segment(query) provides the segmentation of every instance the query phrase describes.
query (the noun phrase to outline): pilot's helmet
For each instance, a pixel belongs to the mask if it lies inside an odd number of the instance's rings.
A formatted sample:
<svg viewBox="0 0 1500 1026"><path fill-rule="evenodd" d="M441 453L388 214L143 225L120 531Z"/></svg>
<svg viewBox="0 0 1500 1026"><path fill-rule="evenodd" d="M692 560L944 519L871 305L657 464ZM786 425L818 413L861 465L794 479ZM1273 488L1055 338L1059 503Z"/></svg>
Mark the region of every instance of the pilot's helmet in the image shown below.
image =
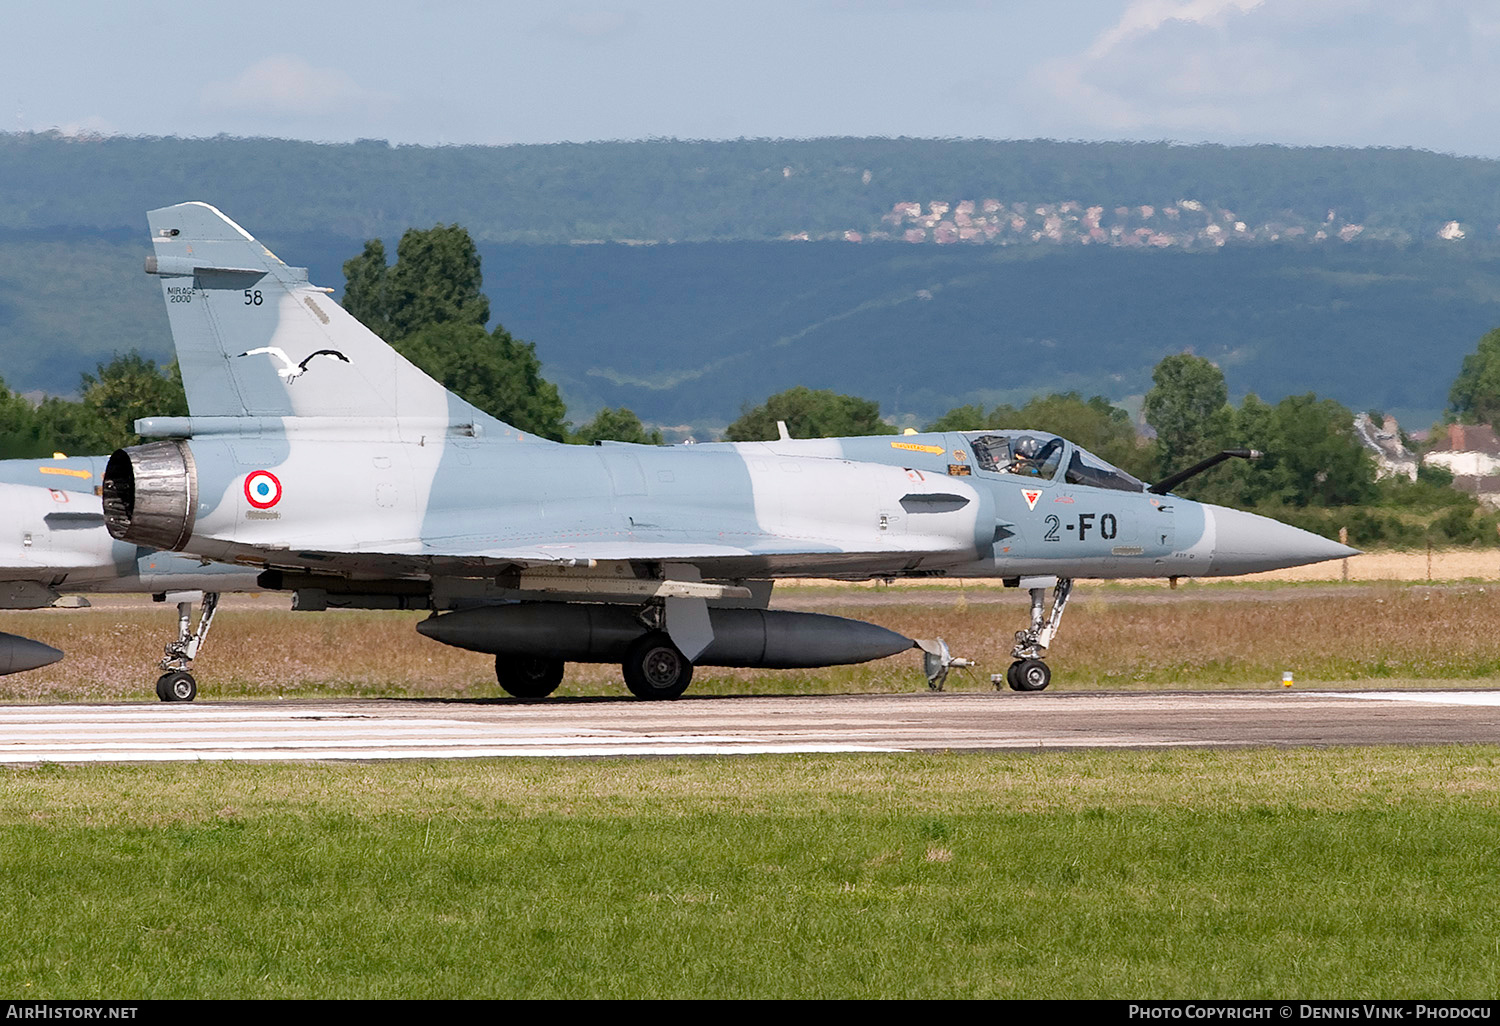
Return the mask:
<svg viewBox="0 0 1500 1026"><path fill-rule="evenodd" d="M1030 460L1036 458L1041 448L1041 442L1033 436L1020 436L1013 444L1013 451L1016 458Z"/></svg>

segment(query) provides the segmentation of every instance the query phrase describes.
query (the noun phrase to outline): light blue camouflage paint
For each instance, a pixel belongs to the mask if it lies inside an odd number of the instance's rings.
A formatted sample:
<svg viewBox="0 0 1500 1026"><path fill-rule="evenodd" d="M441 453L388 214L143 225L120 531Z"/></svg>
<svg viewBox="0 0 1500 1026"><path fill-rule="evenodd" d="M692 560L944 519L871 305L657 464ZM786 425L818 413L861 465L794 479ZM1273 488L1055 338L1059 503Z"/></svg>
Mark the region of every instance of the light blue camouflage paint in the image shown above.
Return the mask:
<svg viewBox="0 0 1500 1026"><path fill-rule="evenodd" d="M170 440L115 454L105 472L105 511L112 533L144 544L158 538L199 556L257 566L318 602L421 604L436 611L518 601L588 602L640 607L641 631L663 630L689 662L713 642L715 630L739 630L732 616L710 622L707 604L742 600L752 590L743 582L784 577L1172 577L1238 573L1346 556L1354 551L1270 520L1146 491L1145 486L1063 439L1041 432L973 432L665 447L564 445L528 436L474 408L427 377L228 218L204 203L186 203L149 212L154 253L146 269L160 277L192 416L139 422L141 434ZM275 473L283 490L274 506L259 509L245 490L248 474Z"/></svg>

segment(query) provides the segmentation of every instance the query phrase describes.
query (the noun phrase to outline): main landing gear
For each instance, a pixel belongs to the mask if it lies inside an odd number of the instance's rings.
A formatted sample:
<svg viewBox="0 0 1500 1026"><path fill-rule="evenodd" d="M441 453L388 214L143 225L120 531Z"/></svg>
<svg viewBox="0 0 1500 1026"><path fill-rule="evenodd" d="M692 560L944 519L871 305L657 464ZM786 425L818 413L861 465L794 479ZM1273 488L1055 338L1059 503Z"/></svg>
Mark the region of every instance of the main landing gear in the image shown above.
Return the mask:
<svg viewBox="0 0 1500 1026"><path fill-rule="evenodd" d="M632 694L641 699L675 699L685 692L692 679L693 665L663 631L653 631L638 638L627 651L622 666L625 683ZM565 669L564 660L555 658L498 654L495 661L497 682L509 694L517 698L538 699L547 697L561 684Z"/></svg>
<svg viewBox="0 0 1500 1026"><path fill-rule="evenodd" d="M196 681L189 670L209 631L219 598L219 593L203 593L197 628L193 630L191 624L191 613L194 593L176 593L162 597L162 601L177 599L179 623L177 639L165 645L165 654L159 665L163 672L156 683L156 692L159 699L165 702L191 702L197 695Z"/></svg>
<svg viewBox="0 0 1500 1026"><path fill-rule="evenodd" d="M496 677L499 684L510 695L520 698L538 699L548 697L560 684L565 674L565 662L561 659L538 656L520 656L497 654L495 660Z"/></svg>
<svg viewBox="0 0 1500 1026"><path fill-rule="evenodd" d="M1073 586L1072 579L1060 578L1056 580L1051 613L1044 618L1044 604L1047 580L1022 579L1022 584L1035 583L1029 590L1031 602L1030 627L1015 634L1016 642L1012 654L1015 659L1002 679L1013 691L1043 691L1050 683L1052 672L1044 660L1046 650L1055 636ZM1000 687L1002 677L996 673L991 679L996 688Z"/></svg>
<svg viewBox="0 0 1500 1026"><path fill-rule="evenodd" d="M636 640L627 651L623 664L623 672L626 686L636 697L646 699L674 699L683 694L691 682L694 666L678 649L665 632L651 632Z"/></svg>

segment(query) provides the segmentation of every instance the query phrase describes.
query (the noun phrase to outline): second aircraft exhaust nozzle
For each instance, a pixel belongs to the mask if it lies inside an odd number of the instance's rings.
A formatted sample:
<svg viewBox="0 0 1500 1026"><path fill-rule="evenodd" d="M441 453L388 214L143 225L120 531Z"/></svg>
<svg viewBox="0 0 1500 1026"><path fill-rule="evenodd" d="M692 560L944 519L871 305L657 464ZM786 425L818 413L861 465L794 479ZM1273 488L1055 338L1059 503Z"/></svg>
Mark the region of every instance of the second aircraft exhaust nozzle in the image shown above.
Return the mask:
<svg viewBox="0 0 1500 1026"><path fill-rule="evenodd" d="M1238 575L1287 568L1359 555L1361 551L1265 516L1217 506L1205 506L1205 513L1214 520L1213 553L1210 574L1216 576Z"/></svg>
<svg viewBox="0 0 1500 1026"><path fill-rule="evenodd" d="M35 640L7 633L0 633L0 675L17 673L39 668L56 662L64 658L64 653L60 650Z"/></svg>

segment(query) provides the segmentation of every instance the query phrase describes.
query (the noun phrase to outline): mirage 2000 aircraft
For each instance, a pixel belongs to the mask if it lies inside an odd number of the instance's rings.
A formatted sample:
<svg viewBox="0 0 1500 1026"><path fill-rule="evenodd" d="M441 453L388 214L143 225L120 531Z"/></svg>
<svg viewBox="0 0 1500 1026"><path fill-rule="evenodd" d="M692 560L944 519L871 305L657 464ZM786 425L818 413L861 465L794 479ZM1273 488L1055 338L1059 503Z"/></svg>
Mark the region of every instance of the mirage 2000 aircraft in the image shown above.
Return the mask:
<svg viewBox="0 0 1500 1026"><path fill-rule="evenodd" d="M160 440L115 452L104 474L104 515L111 534L128 542L258 568L263 588L293 590L295 609L346 607L432 610L417 630L442 643L495 654L497 679L514 696L541 697L557 688L568 661L620 663L628 689L644 698L675 698L687 688L695 665L782 668L858 663L907 650L915 642L875 624L766 607L776 578L999 577L1032 592L1031 623L1018 632L1007 682L1016 690L1041 690L1051 680L1045 658L1075 578L1189 577L1242 574L1352 555L1354 550L1263 517L1183 499L1168 491L1183 475L1151 488L1064 439L1040 432L996 431L731 444L573 446L536 438L489 417L422 373L248 233L207 203L185 203L148 213L153 251L145 269L161 280L191 416L137 421L140 434ZM925 641L932 678L939 683L947 661L940 645ZM1052 610L1045 616L1045 588L1056 586Z"/></svg>
<svg viewBox="0 0 1500 1026"><path fill-rule="evenodd" d="M169 552L158 552L114 539L107 533L98 492L107 457L69 457L59 454L52 459L0 460L0 609L37 609L63 604L88 605L71 597L79 593L146 593L178 605L178 634L166 647L156 692L164 701L191 698L197 686L189 670L207 634L221 592L258 590L255 572L244 567L216 564ZM32 639L0 631L0 676L37 668L63 659L63 651ZM202 600L197 628L191 626L191 604Z"/></svg>

